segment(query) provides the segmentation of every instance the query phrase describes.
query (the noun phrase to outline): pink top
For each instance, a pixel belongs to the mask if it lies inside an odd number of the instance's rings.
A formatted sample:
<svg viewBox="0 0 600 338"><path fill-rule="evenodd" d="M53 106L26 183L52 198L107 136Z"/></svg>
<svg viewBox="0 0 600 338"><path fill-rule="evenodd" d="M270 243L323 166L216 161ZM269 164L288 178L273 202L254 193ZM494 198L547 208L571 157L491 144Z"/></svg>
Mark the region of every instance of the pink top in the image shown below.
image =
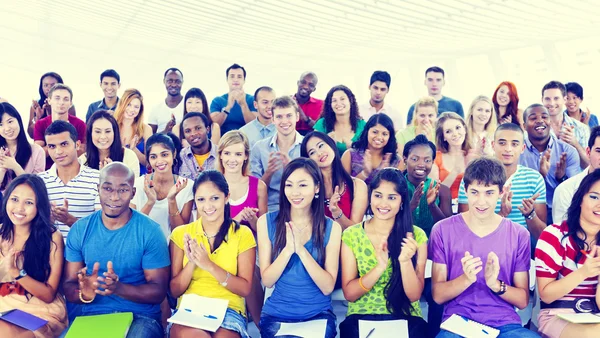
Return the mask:
<svg viewBox="0 0 600 338"><path fill-rule="evenodd" d="M234 201L230 200L230 206L231 218L235 218L245 207L256 208L258 209L258 183L259 179L253 176L249 176L249 186L245 196L241 201ZM247 222L243 221L242 224L249 225Z"/></svg>
<svg viewBox="0 0 600 338"><path fill-rule="evenodd" d="M23 169L26 173L37 174L45 171L46 159L45 153L43 149L40 145L33 143L35 144L31 144L32 151L30 159L26 165ZM15 176L12 170L5 174L6 179L6 183L2 186L2 192L3 192Z"/></svg>

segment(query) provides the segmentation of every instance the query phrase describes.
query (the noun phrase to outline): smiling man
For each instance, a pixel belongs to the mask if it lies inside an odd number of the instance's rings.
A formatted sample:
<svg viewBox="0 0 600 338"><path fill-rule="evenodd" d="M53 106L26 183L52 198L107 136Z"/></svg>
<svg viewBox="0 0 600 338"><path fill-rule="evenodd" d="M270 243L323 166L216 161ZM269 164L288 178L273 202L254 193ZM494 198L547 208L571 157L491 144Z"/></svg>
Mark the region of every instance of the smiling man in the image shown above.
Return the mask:
<svg viewBox="0 0 600 338"><path fill-rule="evenodd" d="M263 180L268 187L268 204L269 211L274 211L278 209L279 203L280 186L283 169L291 160L300 156L300 150L303 136L296 131L296 124L299 119L299 108L294 100L288 96L283 96L274 100L272 109L273 113L273 122L277 131L274 136L259 141L255 144L250 153L251 169L252 175Z"/></svg>
<svg viewBox="0 0 600 338"><path fill-rule="evenodd" d="M176 123L182 121L185 103L181 94L181 91L183 83L183 73L177 68L168 68L164 74L163 82L167 91L167 95L165 99L151 110L147 120L154 133L160 132L165 133L171 132Z"/></svg>
<svg viewBox="0 0 600 338"><path fill-rule="evenodd" d="M193 112L185 115L180 126L180 133L185 139L188 142L189 146L182 149L179 155L181 163L179 171L179 175L194 181L199 173L205 170L215 169L215 163L217 155L217 146L212 143L208 136L210 129L207 117L202 113Z"/></svg>
<svg viewBox="0 0 600 338"><path fill-rule="evenodd" d="M557 138L555 134L551 132L550 121L550 115L545 107L540 104L532 104L523 112L523 119L527 134L525 141L525 149L522 155L519 159L519 164L538 171L544 178L546 185L547 219L547 224L552 224L552 203L555 189L562 182L580 172L580 160L576 148Z"/></svg>
<svg viewBox="0 0 600 338"><path fill-rule="evenodd" d="M297 82L297 92L292 97L297 103L300 109L300 118L297 124L296 129L300 134L305 135L309 132L313 131L313 126L319 118L323 107L323 100L312 97L311 95L316 89L318 82L318 78L316 74L310 70L301 74L300 78Z"/></svg>
<svg viewBox="0 0 600 338"><path fill-rule="evenodd" d="M275 134L276 130L272 117L272 106L276 96L275 92L271 87L263 86L257 89L254 94L254 106L257 110L257 118L248 123L239 129L239 131L244 133L248 137L250 149L252 148L256 142L263 139L272 137Z"/></svg>
<svg viewBox="0 0 600 338"><path fill-rule="evenodd" d="M100 87L102 90L104 95L103 99L96 102L91 103L88 108L86 115L86 123L94 112L98 110L109 110L114 113L119 100L118 93L120 86L120 76L115 70L111 69L107 69L101 73L100 78Z"/></svg>

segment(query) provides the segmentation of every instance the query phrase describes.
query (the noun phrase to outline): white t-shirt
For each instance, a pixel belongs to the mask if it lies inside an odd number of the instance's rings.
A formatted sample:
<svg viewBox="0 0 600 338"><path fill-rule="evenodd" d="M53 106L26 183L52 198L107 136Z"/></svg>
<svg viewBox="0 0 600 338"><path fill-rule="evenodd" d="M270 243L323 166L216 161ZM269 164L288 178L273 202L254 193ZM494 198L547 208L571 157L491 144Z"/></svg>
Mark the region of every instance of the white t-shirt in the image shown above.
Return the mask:
<svg viewBox="0 0 600 338"><path fill-rule="evenodd" d="M160 224L161 229L165 235L165 239L168 240L171 232L169 220L168 199L164 197L164 199L156 201L149 215L148 215L151 219ZM145 174L135 180L134 186L136 189L136 193L131 201L131 203L135 205L137 210L141 212L141 210L148 200L144 188ZM176 199L178 210L181 211L186 203L193 200L193 181L188 180L186 187L177 194Z"/></svg>
<svg viewBox="0 0 600 338"><path fill-rule="evenodd" d="M164 130L172 115L174 115L177 123L181 122L183 118L184 108L185 101L182 99L180 103L174 108L168 107L164 99L151 110L147 120L148 124L158 125L157 132L160 132Z"/></svg>
<svg viewBox="0 0 600 338"><path fill-rule="evenodd" d="M366 102L366 103L359 106L359 112L362 118L366 121L368 121L370 117L376 114L381 113L385 113L393 122L395 131L399 131L404 126L403 122L403 118L399 111L395 109L389 104L385 102L381 110L376 111L375 107L371 106L370 102Z"/></svg>

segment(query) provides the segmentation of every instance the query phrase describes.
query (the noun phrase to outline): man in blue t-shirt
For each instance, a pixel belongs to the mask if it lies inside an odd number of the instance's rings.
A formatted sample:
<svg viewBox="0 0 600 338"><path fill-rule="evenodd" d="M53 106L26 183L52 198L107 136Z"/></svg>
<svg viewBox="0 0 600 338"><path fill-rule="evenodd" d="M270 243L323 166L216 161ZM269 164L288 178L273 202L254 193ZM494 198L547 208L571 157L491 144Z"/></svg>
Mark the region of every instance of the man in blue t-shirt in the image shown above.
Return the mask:
<svg viewBox="0 0 600 338"><path fill-rule="evenodd" d="M253 105L254 100L253 96L245 93L243 87L245 83L246 73L245 69L241 66L237 64L232 64L226 71L227 82L229 87L229 92L212 100L210 107L211 116L212 120L221 126L221 135L231 130L237 130L243 126L256 118L256 110Z"/></svg>
<svg viewBox="0 0 600 338"><path fill-rule="evenodd" d="M164 332L161 321L160 303L166 298L169 279L170 259L164 236L158 224L147 217L129 207L130 202L135 193L133 172L126 166L118 161L105 166L100 173L99 198L102 209L76 222L72 227L67 238L65 253L66 262L63 285L64 294L68 302L69 320L71 324L77 316L105 314L120 312L133 312L133 319L127 337L163 338Z"/></svg>
<svg viewBox="0 0 600 338"><path fill-rule="evenodd" d="M434 98L438 103L438 116L444 112L454 112L464 118L464 113L463 108L460 102L451 98L442 95L442 89L445 84L445 73L443 69L436 66L428 68L425 72L425 80L424 82L428 91L428 95ZM410 125L413 116L414 108L414 103L409 109L407 116L407 125Z"/></svg>

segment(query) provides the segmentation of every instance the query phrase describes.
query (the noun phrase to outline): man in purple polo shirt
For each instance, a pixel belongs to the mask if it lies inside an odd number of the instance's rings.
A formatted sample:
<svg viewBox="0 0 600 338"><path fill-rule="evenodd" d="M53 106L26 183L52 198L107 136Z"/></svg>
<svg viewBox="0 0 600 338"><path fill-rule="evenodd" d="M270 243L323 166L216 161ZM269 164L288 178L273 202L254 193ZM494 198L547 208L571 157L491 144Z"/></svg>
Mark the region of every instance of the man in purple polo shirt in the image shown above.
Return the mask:
<svg viewBox="0 0 600 338"><path fill-rule="evenodd" d="M499 337L539 337L538 335L521 326L521 319L514 309L527 307L529 300L529 274L531 249L529 232L522 226L496 214L495 209L506 181L504 166L496 159L483 157L473 161L466 169L463 180L467 194L469 210L436 223L431 232L429 252L433 262L432 273L432 287L433 299L439 304L444 304L443 322L454 314L497 329L501 332ZM436 338L457 337L461 336L442 329Z"/></svg>
<svg viewBox="0 0 600 338"><path fill-rule="evenodd" d="M316 89L316 87L318 80L317 76L314 72L308 71L303 73L297 83L298 87L298 92L291 97L298 103L300 110L300 118L295 129L302 135L306 135L308 132L313 131L313 127L315 123L320 117L323 105L323 101L310 96Z"/></svg>

